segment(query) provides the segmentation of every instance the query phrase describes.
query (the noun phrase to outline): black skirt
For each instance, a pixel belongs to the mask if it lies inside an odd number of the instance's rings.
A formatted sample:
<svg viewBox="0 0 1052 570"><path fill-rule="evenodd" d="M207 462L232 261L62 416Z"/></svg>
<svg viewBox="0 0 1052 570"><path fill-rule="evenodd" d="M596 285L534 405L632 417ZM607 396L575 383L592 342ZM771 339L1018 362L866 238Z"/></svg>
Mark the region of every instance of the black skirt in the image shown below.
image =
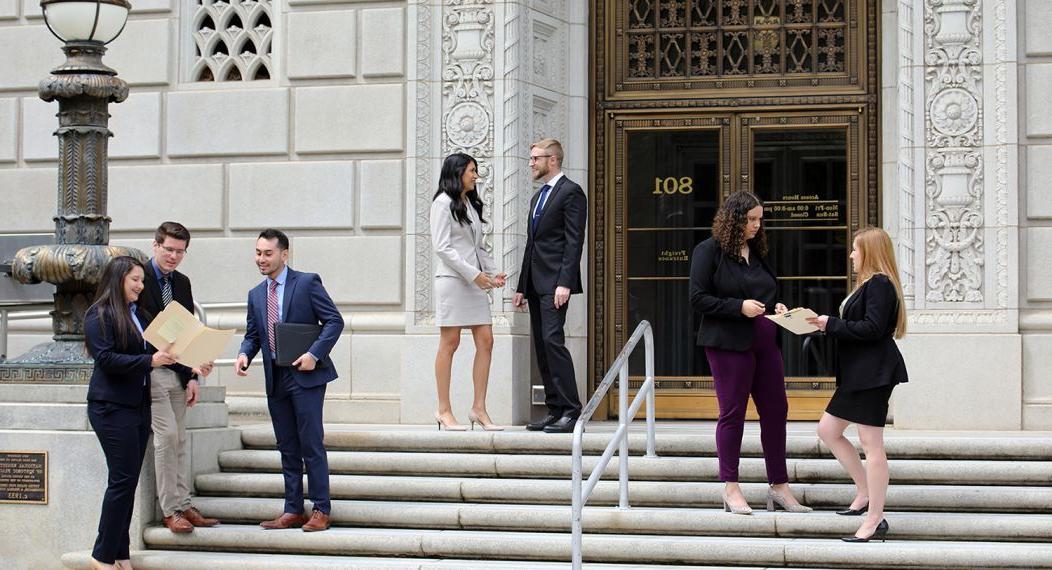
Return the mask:
<svg viewBox="0 0 1052 570"><path fill-rule="evenodd" d="M859 424L878 427L885 427L890 398L895 385L889 385L860 391L847 391L838 386L826 409L826 412L838 418Z"/></svg>

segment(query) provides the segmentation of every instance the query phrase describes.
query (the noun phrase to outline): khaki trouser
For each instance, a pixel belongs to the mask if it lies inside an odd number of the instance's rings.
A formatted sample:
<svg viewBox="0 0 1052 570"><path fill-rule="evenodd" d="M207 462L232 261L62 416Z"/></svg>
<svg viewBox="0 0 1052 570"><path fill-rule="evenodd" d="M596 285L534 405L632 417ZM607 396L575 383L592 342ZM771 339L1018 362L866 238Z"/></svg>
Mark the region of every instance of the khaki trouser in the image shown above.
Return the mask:
<svg viewBox="0 0 1052 570"><path fill-rule="evenodd" d="M186 410L186 393L177 375L167 368L159 367L150 372L151 394L152 428L154 433L155 465L159 503L165 517L172 516L174 512L188 509L191 505L189 483L189 467L187 459L187 438L185 418Z"/></svg>

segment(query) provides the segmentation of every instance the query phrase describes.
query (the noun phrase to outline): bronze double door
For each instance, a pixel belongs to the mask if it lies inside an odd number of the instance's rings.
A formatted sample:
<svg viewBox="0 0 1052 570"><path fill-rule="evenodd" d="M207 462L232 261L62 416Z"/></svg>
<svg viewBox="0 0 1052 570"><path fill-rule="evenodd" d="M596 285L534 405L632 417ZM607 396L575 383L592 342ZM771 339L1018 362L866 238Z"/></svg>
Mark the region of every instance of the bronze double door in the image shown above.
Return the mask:
<svg viewBox="0 0 1052 570"><path fill-rule="evenodd" d="M723 199L735 190L751 190L766 202L764 215L769 247L768 259L779 276L779 297L787 306L808 306L820 313L834 314L849 288L851 234L867 216L864 192L867 174L863 136L865 115L860 108L812 108L797 110L669 113L613 112L608 115L607 189L605 236L611 265L605 288L612 317L605 322L606 355L611 361L640 321L646 319L654 326L658 417L670 418L714 418L719 415L705 350L694 343L699 322L690 305L688 293L690 258L695 245L711 236L711 222ZM823 338L804 338L780 330L791 419L813 419L819 416L834 389L832 351ZM633 387L643 381L644 363L641 349L631 363Z"/></svg>

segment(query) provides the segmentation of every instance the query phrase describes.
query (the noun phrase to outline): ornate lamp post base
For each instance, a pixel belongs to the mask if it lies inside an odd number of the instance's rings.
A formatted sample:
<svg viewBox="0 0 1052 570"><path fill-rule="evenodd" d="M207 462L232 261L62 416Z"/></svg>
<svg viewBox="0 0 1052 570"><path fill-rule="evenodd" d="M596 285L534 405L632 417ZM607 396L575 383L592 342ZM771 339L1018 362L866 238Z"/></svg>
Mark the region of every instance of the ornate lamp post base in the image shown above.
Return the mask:
<svg viewBox="0 0 1052 570"><path fill-rule="evenodd" d="M0 383L88 383L93 361L84 346L83 316L91 302L105 266L114 256L129 255L146 262L146 256L136 249L108 245L110 219L107 214L107 158L108 138L113 135L108 129L108 103L124 101L128 94L127 84L116 76L116 72L102 63L101 59L106 50L102 43L90 41L70 41L62 48L68 59L39 84L39 94L44 101L59 101L59 127L55 133L59 140L58 212L54 218L56 226L56 244L27 247L18 252L11 269L11 277L24 284L48 282L56 285L52 315L54 341L35 346L23 355L0 363Z"/></svg>

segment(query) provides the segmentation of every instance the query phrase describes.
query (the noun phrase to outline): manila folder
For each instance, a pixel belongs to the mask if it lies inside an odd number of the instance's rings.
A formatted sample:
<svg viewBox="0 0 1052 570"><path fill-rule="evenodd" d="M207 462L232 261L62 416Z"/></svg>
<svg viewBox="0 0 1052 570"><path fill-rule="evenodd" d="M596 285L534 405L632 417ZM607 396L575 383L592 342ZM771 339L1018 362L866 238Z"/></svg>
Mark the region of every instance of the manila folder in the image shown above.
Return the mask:
<svg viewBox="0 0 1052 570"><path fill-rule="evenodd" d="M799 335L811 333L819 329L815 326L807 323L806 319L810 318L814 318L818 316L813 310L806 308L795 308L784 313L764 316L792 333Z"/></svg>
<svg viewBox="0 0 1052 570"><path fill-rule="evenodd" d="M144 338L159 350L168 349L176 358L179 363L191 367L214 361L219 356L234 333L234 329L213 329L205 326L196 317L177 302L172 302L162 312L158 314L143 333Z"/></svg>

